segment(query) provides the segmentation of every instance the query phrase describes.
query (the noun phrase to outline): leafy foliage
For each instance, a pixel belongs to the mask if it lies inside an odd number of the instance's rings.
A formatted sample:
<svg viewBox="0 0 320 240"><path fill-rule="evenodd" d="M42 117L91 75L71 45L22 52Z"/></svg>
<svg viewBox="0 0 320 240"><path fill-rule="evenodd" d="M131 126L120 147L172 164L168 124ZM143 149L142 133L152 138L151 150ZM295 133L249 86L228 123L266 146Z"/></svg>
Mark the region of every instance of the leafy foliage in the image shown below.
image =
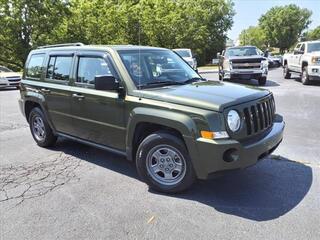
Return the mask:
<svg viewBox="0 0 320 240"><path fill-rule="evenodd" d="M69 14L69 4L65 1L43 0L42 1L36 0L0 0L0 65L6 65L14 69L21 69L23 66L28 54L31 49L48 42L50 35L61 21L61 20Z"/></svg>
<svg viewBox="0 0 320 240"><path fill-rule="evenodd" d="M259 25L265 33L266 39L269 45L273 47L279 47L281 52L289 48L298 41L298 39L301 35L301 34L308 26L311 23L310 18L312 12L306 9L300 8L293 4L285 6L280 6L271 8L266 14L262 15L259 21Z"/></svg>
<svg viewBox="0 0 320 240"><path fill-rule="evenodd" d="M22 69L28 53L31 49L40 45L69 42L82 42L88 44L136 44L157 46L169 48L190 48L197 53L200 63L210 61L213 55L224 48L226 33L232 26L234 13L233 4L231 0L136 0L69 0L0 0L0 64Z"/></svg>
<svg viewBox="0 0 320 240"><path fill-rule="evenodd" d="M306 40L320 40L320 26L319 26L314 29L310 31L306 32L305 36L304 36Z"/></svg>
<svg viewBox="0 0 320 240"><path fill-rule="evenodd" d="M251 26L247 29L243 30L240 34L239 38L241 45L252 45L257 47L261 49L264 49L269 46L267 46L266 36L263 30L258 26Z"/></svg>

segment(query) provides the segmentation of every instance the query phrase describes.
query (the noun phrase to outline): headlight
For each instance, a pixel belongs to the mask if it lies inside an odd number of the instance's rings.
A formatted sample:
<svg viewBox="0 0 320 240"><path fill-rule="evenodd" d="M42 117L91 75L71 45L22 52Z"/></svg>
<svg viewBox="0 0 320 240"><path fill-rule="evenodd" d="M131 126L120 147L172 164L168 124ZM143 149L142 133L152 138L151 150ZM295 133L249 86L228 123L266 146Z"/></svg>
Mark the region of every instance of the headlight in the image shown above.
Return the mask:
<svg viewBox="0 0 320 240"><path fill-rule="evenodd" d="M320 57L313 56L311 59L311 61L313 64L320 63Z"/></svg>
<svg viewBox="0 0 320 240"><path fill-rule="evenodd" d="M263 60L262 63L262 67L264 68L268 68L269 63L268 60Z"/></svg>
<svg viewBox="0 0 320 240"><path fill-rule="evenodd" d="M228 113L227 117L227 121L229 129L234 132L238 131L240 127L240 123L241 123L239 114L234 110L230 110Z"/></svg>

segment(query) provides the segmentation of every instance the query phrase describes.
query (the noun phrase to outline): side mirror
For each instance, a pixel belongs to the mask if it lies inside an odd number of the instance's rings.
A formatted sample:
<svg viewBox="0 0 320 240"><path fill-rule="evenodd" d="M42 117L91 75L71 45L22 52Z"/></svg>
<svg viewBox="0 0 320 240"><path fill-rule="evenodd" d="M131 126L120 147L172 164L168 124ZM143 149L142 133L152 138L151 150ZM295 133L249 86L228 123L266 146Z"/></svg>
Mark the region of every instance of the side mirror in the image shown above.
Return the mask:
<svg viewBox="0 0 320 240"><path fill-rule="evenodd" d="M300 50L296 49L294 51L294 55L301 54L305 53L304 52Z"/></svg>
<svg viewBox="0 0 320 240"><path fill-rule="evenodd" d="M218 60L221 56L221 53L219 51L217 54L217 55Z"/></svg>
<svg viewBox="0 0 320 240"><path fill-rule="evenodd" d="M102 76L96 76L95 79L95 89L98 90L118 90L119 88L119 83L117 79L113 76L108 75L104 75Z"/></svg>

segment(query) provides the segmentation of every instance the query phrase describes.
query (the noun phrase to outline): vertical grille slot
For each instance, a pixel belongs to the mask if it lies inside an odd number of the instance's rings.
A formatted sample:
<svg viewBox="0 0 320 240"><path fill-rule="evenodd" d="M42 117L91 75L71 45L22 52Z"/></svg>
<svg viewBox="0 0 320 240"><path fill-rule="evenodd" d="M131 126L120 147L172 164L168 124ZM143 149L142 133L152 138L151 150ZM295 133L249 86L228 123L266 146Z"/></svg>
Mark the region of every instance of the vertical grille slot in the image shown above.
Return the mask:
<svg viewBox="0 0 320 240"><path fill-rule="evenodd" d="M257 104L258 113L260 122L260 130L264 129L264 116L262 110L262 106L261 104Z"/></svg>
<svg viewBox="0 0 320 240"><path fill-rule="evenodd" d="M247 129L247 134L250 135L251 135L252 131L252 121L250 117L251 113L250 115L248 108L244 108L244 113Z"/></svg>
<svg viewBox="0 0 320 240"><path fill-rule="evenodd" d="M272 116L270 102L268 99L266 102L266 104L268 112L268 118L269 122L268 120L268 126L271 125L272 120Z"/></svg>
<svg viewBox="0 0 320 240"><path fill-rule="evenodd" d="M258 130L258 117L256 111L255 106L251 106L251 115L253 119L253 122L254 132L257 132Z"/></svg>
<svg viewBox="0 0 320 240"><path fill-rule="evenodd" d="M268 117L268 114L266 104L266 102L263 102L262 104L263 112L265 120L265 129L268 125L269 119Z"/></svg>

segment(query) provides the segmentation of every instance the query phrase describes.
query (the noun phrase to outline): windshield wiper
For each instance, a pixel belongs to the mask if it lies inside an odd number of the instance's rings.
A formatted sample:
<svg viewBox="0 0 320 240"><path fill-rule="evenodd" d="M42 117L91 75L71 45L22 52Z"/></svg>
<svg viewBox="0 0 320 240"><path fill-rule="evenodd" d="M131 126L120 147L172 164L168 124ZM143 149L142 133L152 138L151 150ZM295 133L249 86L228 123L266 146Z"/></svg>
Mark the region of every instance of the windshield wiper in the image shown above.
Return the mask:
<svg viewBox="0 0 320 240"><path fill-rule="evenodd" d="M195 78L191 78L183 82L185 84L194 83L192 82L206 81L206 79L197 77L193 77Z"/></svg>
<svg viewBox="0 0 320 240"><path fill-rule="evenodd" d="M182 85L185 83L181 82L173 81L169 80L165 81L159 80L158 81L154 81L139 85L137 86L140 87L145 87L159 85Z"/></svg>

